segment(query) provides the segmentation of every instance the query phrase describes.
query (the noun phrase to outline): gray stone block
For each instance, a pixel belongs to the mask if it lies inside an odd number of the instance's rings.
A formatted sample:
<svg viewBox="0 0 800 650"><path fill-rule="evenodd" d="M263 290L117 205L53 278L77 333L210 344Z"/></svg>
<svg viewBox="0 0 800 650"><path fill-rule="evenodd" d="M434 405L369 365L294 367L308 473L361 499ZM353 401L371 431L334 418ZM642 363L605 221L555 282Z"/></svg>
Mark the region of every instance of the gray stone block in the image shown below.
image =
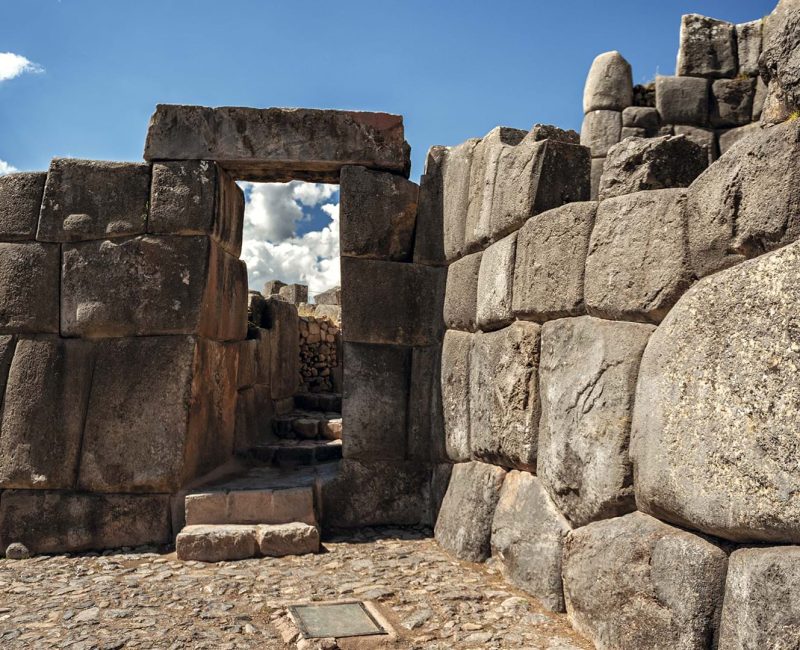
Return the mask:
<svg viewBox="0 0 800 650"><path fill-rule="evenodd" d="M590 172L591 176L590 197L592 201L596 201L598 198L600 181L604 167L604 165L606 158L591 158L591 170Z"/></svg>
<svg viewBox="0 0 800 650"><path fill-rule="evenodd" d="M633 475L628 449L635 390L641 356L654 327L643 324L611 322L586 316L552 321L543 325L539 382L541 405L538 447L537 473L558 507L575 527L582 526L595 520L617 516L634 510Z"/></svg>
<svg viewBox="0 0 800 650"><path fill-rule="evenodd" d="M447 152L446 147L434 146L429 149L424 172L421 177L420 181L414 242L413 262L419 264L426 264L436 266L446 265L447 261L445 254L444 241L444 209L443 202L444 184L443 169Z"/></svg>
<svg viewBox="0 0 800 650"><path fill-rule="evenodd" d="M60 254L59 246L32 242L20 243L0 243L0 333L58 333L59 295L58 291Z"/></svg>
<svg viewBox="0 0 800 650"><path fill-rule="evenodd" d="M176 539L176 551L178 559L182 561L211 562L233 561L251 558L258 556L258 543L256 537L256 526L250 525L190 525L181 530Z"/></svg>
<svg viewBox="0 0 800 650"><path fill-rule="evenodd" d="M35 237L46 178L47 174L43 172L23 172L10 174L0 177L0 241L31 240Z"/></svg>
<svg viewBox="0 0 800 650"><path fill-rule="evenodd" d="M540 326L534 323L518 321L506 328L495 332L477 334L474 339L470 359L470 446L473 458L512 468L535 471L540 405L538 386L538 372L540 345Z"/></svg>
<svg viewBox="0 0 800 650"><path fill-rule="evenodd" d="M800 109L800 58L798 54L800 43L800 7L796 3L788 5L784 2L773 14L767 17L762 52L759 63L761 77L771 90L772 101L767 103L773 106L765 106L765 116L770 123L777 117L777 104L783 104L783 108L790 113Z"/></svg>
<svg viewBox="0 0 800 650"><path fill-rule="evenodd" d="M755 77L759 75L759 57L761 53L762 45L762 20L761 19L735 25L736 33L738 68L739 75L745 75L749 77Z"/></svg>
<svg viewBox="0 0 800 650"><path fill-rule="evenodd" d="M492 523L506 472L499 467L479 462L459 463L454 466L446 494L443 501L435 527L435 538L438 544L461 560L472 562L484 562L491 554L491 543Z"/></svg>
<svg viewBox="0 0 800 650"><path fill-rule="evenodd" d="M662 124L678 124L704 126L708 123L709 103L709 83L707 79L684 76L678 77L658 75L656 79L656 105Z"/></svg>
<svg viewBox="0 0 800 650"><path fill-rule="evenodd" d="M443 418L441 374L442 345L435 345L421 348L413 348L411 358L411 372L408 403L407 444L406 456L410 459L425 462L440 462L447 459Z"/></svg>
<svg viewBox="0 0 800 650"><path fill-rule="evenodd" d="M465 248L465 239L467 215L469 209L471 168L475 149L480 139L470 139L459 145L448 149L442 163L443 187L443 195L442 199L444 230L443 243L446 260L450 262L463 255Z"/></svg>
<svg viewBox="0 0 800 650"><path fill-rule="evenodd" d="M259 554L264 557L283 557L293 555L300 555L320 552L320 534L317 526L298 522L292 522L287 524L277 525L260 525L256 527L256 536Z"/></svg>
<svg viewBox="0 0 800 650"><path fill-rule="evenodd" d="M702 538L664 524L644 514L636 512L623 517L593 523L573 531L567 537L563 562L563 583L568 617L574 628L589 638L597 648L671 650L705 650L714 636L722 599L727 561L726 552Z"/></svg>
<svg viewBox="0 0 800 650"><path fill-rule="evenodd" d="M571 527L550 499L538 478L526 472L512 471L505 478L493 519L491 540L492 556L500 562L505 579L517 587L536 597L550 611L565 611L561 575L562 556L564 540Z"/></svg>
<svg viewBox="0 0 800 650"><path fill-rule="evenodd" d="M748 125L718 132L718 142L720 155L724 155L732 146L741 140L751 135L758 134L761 130L761 125L757 123L748 124Z"/></svg>
<svg viewBox="0 0 800 650"><path fill-rule="evenodd" d="M597 110L608 110L621 111L633 104L633 90L631 66L619 52L613 51L598 55L594 60L590 68L584 89L583 100L583 107L584 113Z"/></svg>
<svg viewBox="0 0 800 650"><path fill-rule="evenodd" d="M692 287L651 338L642 360L635 403L630 452L636 471L636 496L638 508L674 523L738 542L766 541L800 543L800 503L785 496L800 489L793 449L796 445L798 344L792 327L800 294L800 242L705 278Z"/></svg>
<svg viewBox="0 0 800 650"><path fill-rule="evenodd" d="M585 313L583 296L584 292L584 270L589 241L597 206L596 202L575 202L535 216L528 220L517 234L512 306L514 317L538 322Z"/></svg>
<svg viewBox="0 0 800 650"><path fill-rule="evenodd" d="M347 428L343 441L343 454L345 458L364 460L402 460L406 457L407 439L406 431L409 388L411 369L411 350L405 347L344 343L344 389L342 407L342 416Z"/></svg>
<svg viewBox="0 0 800 650"><path fill-rule="evenodd" d="M715 132L709 129L683 125L675 125L673 131L675 136L683 135L688 139L706 150L708 155L708 165L710 166L718 157L717 146Z"/></svg>
<svg viewBox="0 0 800 650"><path fill-rule="evenodd" d="M736 76L738 70L737 59L736 25L696 14L682 15L680 35L680 43L676 71L676 75L715 78Z"/></svg>
<svg viewBox="0 0 800 650"><path fill-rule="evenodd" d="M514 270L515 262L517 233L513 233L493 244L483 252L480 263L477 290L477 309L476 322L478 327L483 330L498 329L510 323L513 319L512 307Z"/></svg>
<svg viewBox="0 0 800 650"><path fill-rule="evenodd" d="M307 303L308 299L308 285L294 283L281 286L277 294L287 302L294 305L298 305L302 303Z"/></svg>
<svg viewBox="0 0 800 650"><path fill-rule="evenodd" d="M658 110L654 107L634 106L629 106L623 110L622 115L623 127L632 127L645 129L649 133L656 132L660 125Z"/></svg>
<svg viewBox="0 0 800 650"><path fill-rule="evenodd" d="M397 261L412 261L419 187L406 179L390 173L371 171L363 167L345 166L340 173L340 241L341 255Z"/></svg>
<svg viewBox="0 0 800 650"><path fill-rule="evenodd" d="M402 116L383 113L309 109L182 106L159 104L150 120L144 154L145 160L213 160L223 162L226 170L238 179L260 182L281 182L295 180L335 183L339 181L339 170L346 165L360 165L368 168L408 175L410 149L404 139Z"/></svg>
<svg viewBox="0 0 800 650"><path fill-rule="evenodd" d="M445 325L449 328L467 331L475 331L477 324L477 304L479 271L483 252L476 252L455 261L448 267L445 297L443 311Z"/></svg>
<svg viewBox="0 0 800 650"><path fill-rule="evenodd" d="M319 306L320 305L341 306L341 286L337 286L322 292L320 292L314 296L315 304Z"/></svg>
<svg viewBox="0 0 800 650"><path fill-rule="evenodd" d="M575 130L565 130L552 125L536 123L532 128L528 137L533 139L533 141L539 141L547 139L576 145L580 143L580 136Z"/></svg>
<svg viewBox="0 0 800 650"><path fill-rule="evenodd" d="M609 199L600 203L591 237L585 272L585 300L587 312L591 315L609 319L659 323L691 284L685 241L686 223L686 189L663 189L635 193Z"/></svg>
<svg viewBox="0 0 800 650"><path fill-rule="evenodd" d="M620 141L623 141L629 138L643 138L647 137L647 132L645 129L636 127L622 127L621 132Z"/></svg>
<svg viewBox="0 0 800 650"><path fill-rule="evenodd" d="M265 283L262 290L263 296L267 297L267 298L273 295L279 295L280 289L288 285L280 280L270 280Z"/></svg>
<svg viewBox="0 0 800 650"><path fill-rule="evenodd" d="M581 144L590 148L591 158L601 158L606 156L609 149L621 140L622 116L620 111L599 110L587 113L584 117L581 130Z"/></svg>
<svg viewBox="0 0 800 650"><path fill-rule="evenodd" d="M441 385L444 421L444 429L447 457L454 462L462 462L470 459L470 358L474 336L468 333L449 330L445 333L442 351Z"/></svg>
<svg viewBox="0 0 800 650"><path fill-rule="evenodd" d="M729 560L724 601L720 626L719 647L734 650L745 650L751 648L791 648L796 646L800 637L800 605L796 596L800 587L800 547L775 547L768 548L739 549L732 553Z"/></svg>
<svg viewBox="0 0 800 650"><path fill-rule="evenodd" d="M762 114L767 94L767 87L760 76L756 80L756 86L754 95L753 106L752 121L754 122L760 119Z"/></svg>
<svg viewBox="0 0 800 650"><path fill-rule="evenodd" d="M751 123L756 81L752 79L721 79L713 82L711 88L711 104L710 123L716 127L724 127L739 126Z"/></svg>
<svg viewBox="0 0 800 650"><path fill-rule="evenodd" d="M7 382L3 376L5 388L2 423L0 430L0 488L69 489L75 486L88 396L92 379L93 356L91 344L81 341L69 341L52 336L18 340L15 350L12 342L5 338L0 365L7 371Z"/></svg>
<svg viewBox="0 0 800 650"><path fill-rule="evenodd" d="M269 375L269 386L272 399L278 400L292 397L297 391L300 381L300 346L299 319L296 306L277 297L272 297L267 300L267 317L269 325L267 332L269 352L270 364ZM265 359L265 351L260 358Z"/></svg>
<svg viewBox="0 0 800 650"><path fill-rule="evenodd" d="M184 499L186 525L260 524L277 525L293 522L299 522L312 525L316 523L313 487L301 474L288 473L272 483L273 487L265 487L264 475L268 476L270 470L251 470L252 477L235 476L228 482L222 482L190 492Z"/></svg>
<svg viewBox="0 0 800 650"><path fill-rule="evenodd" d="M614 146L609 152L600 182L599 197L601 201L610 198L645 190L688 187L691 183L708 165L708 155L706 150L684 136L664 136L657 138L639 138L626 140Z"/></svg>
<svg viewBox="0 0 800 650"><path fill-rule="evenodd" d="M137 235L146 232L151 174L150 166L146 164L92 161L61 158L55 158L51 163L46 182L36 238L41 241L60 242L92 240Z"/></svg>

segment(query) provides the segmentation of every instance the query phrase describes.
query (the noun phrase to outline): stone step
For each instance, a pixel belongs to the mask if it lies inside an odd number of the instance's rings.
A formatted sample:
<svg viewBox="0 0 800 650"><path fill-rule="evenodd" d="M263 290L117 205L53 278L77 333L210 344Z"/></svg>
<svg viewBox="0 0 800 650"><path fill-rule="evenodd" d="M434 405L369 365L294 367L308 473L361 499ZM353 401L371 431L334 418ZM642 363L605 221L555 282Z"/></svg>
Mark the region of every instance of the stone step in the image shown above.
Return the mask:
<svg viewBox="0 0 800 650"><path fill-rule="evenodd" d="M283 557L289 555L300 555L320 552L320 534L317 526L301 522L290 522L284 524L232 525L187 525L178 535L175 542L178 559L208 562L232 561L258 557Z"/></svg>
<svg viewBox="0 0 800 650"><path fill-rule="evenodd" d="M337 393L299 393L294 396L295 408L300 409L316 411L341 412L342 406L342 399L341 394Z"/></svg>
<svg viewBox="0 0 800 650"><path fill-rule="evenodd" d="M263 463L270 463L278 467L284 467L311 466L338 460L342 458L342 445L341 440L294 440L287 439L255 446L239 453L240 457Z"/></svg>
<svg viewBox="0 0 800 650"><path fill-rule="evenodd" d="M272 422L273 432L278 438L290 440L295 439L314 440L322 438L328 440L340 440L342 436L342 418L340 413L329 411L296 410L291 413L274 417Z"/></svg>

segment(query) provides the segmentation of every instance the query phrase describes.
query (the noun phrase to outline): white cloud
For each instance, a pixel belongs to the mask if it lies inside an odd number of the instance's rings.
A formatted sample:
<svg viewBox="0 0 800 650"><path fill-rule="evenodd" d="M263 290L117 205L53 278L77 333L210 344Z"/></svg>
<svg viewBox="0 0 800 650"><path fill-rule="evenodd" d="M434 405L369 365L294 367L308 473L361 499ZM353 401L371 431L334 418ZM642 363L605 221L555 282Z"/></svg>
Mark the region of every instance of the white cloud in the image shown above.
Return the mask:
<svg viewBox="0 0 800 650"><path fill-rule="evenodd" d="M2 160L0 160L0 176L16 172L18 171L17 168Z"/></svg>
<svg viewBox="0 0 800 650"><path fill-rule="evenodd" d="M33 63L23 56L8 52L0 52L0 82L12 79L24 73L40 73L45 72L43 68L37 64Z"/></svg>

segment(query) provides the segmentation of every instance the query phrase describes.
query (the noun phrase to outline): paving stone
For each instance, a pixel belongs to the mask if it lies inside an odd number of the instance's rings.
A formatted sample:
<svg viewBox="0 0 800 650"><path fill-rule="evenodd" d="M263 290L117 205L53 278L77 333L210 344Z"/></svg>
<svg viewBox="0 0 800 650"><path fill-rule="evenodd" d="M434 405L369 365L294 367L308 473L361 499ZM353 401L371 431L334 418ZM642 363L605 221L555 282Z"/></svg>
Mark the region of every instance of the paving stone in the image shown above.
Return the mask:
<svg viewBox="0 0 800 650"><path fill-rule="evenodd" d="M755 77L759 75L759 57L761 53L762 45L762 20L756 20L736 25L737 56L739 75L745 75L749 77Z"/></svg>
<svg viewBox="0 0 800 650"><path fill-rule="evenodd" d="M622 116L620 111L599 110L587 113L584 117L581 130L581 144L590 148L592 158L601 158L606 156L609 149L621 140Z"/></svg>
<svg viewBox="0 0 800 650"><path fill-rule="evenodd" d="M513 320L512 303L517 233L513 233L495 243L485 250L481 256L477 287L477 305L476 324L482 330L486 330L502 328Z"/></svg>
<svg viewBox="0 0 800 650"><path fill-rule="evenodd" d="M650 325L612 322L587 316L551 321L543 325L539 383L541 404L537 464L537 474L562 513L577 527L599 519L617 516L634 510L633 475L628 449L636 383L641 356L654 327Z"/></svg>
<svg viewBox="0 0 800 650"><path fill-rule="evenodd" d="M447 264L444 243L444 207L443 203L444 185L444 166L448 148L440 146L434 146L429 149L426 160L425 169L420 179L413 258L413 263L440 266Z"/></svg>
<svg viewBox="0 0 800 650"><path fill-rule="evenodd" d="M751 123L756 83L754 79L722 79L713 82L711 88L711 104L710 123L716 127L742 126Z"/></svg>
<svg viewBox="0 0 800 650"><path fill-rule="evenodd" d="M455 147L449 147L442 163L443 191L442 203L443 207L444 237L444 249L446 260L451 262L465 253L465 238L467 215L469 209L471 168L475 149L480 139L470 139Z"/></svg>
<svg viewBox="0 0 800 650"><path fill-rule="evenodd" d="M468 333L448 330L445 335L442 350L442 365L441 384L444 419L444 430L447 456L451 461L462 462L470 459L470 398L469 394L470 376L470 357L474 336Z"/></svg>
<svg viewBox="0 0 800 650"><path fill-rule="evenodd" d="M258 544L256 538L256 526L224 525L203 525L201 526L187 526L179 533L176 539L176 549L178 558L184 561L215 562L239 560L255 557L258 551Z"/></svg>
<svg viewBox="0 0 800 650"><path fill-rule="evenodd" d="M146 164L92 161L66 158L55 158L51 162L44 191L36 238L40 241L59 242L79 241L138 235L145 232L147 221L151 174L150 166Z"/></svg>
<svg viewBox="0 0 800 650"><path fill-rule="evenodd" d="M702 147L708 152L708 165L710 166L718 157L716 138L713 130L691 126L681 125L675 125L673 130L675 136L683 135L688 139Z"/></svg>
<svg viewBox="0 0 800 650"><path fill-rule="evenodd" d="M256 529L256 537L260 554L266 557L284 557L288 555L301 555L311 553L318 553L320 549L320 535L319 530L316 526L298 522L293 522L288 524L276 525L259 525Z"/></svg>
<svg viewBox="0 0 800 650"><path fill-rule="evenodd" d="M709 83L706 79L687 76L665 76L657 75L656 80L656 105L662 124L677 124L703 126L708 123L709 101Z"/></svg>
<svg viewBox="0 0 800 650"><path fill-rule="evenodd" d="M47 174L43 172L22 172L3 175L0 179L0 240L4 241L25 240L31 240L35 237L46 178Z"/></svg>
<svg viewBox="0 0 800 650"><path fill-rule="evenodd" d="M58 294L60 253L58 245L30 242L20 243L0 243L0 333L58 333L59 294Z"/></svg>
<svg viewBox="0 0 800 650"><path fill-rule="evenodd" d="M479 272L483 252L477 252L463 257L450 264L447 271L447 278L443 311L445 325L449 328L467 331L476 331L478 284Z"/></svg>
<svg viewBox="0 0 800 650"><path fill-rule="evenodd" d="M555 318L585 313L584 300L584 270L589 241L597 206L596 202L574 202L532 217L518 232L514 271L512 309L514 317L541 322Z"/></svg>
<svg viewBox="0 0 800 650"><path fill-rule="evenodd" d="M658 110L654 107L636 106L629 106L622 111L623 127L631 127L642 128L651 133L657 131L660 125Z"/></svg>
<svg viewBox="0 0 800 650"><path fill-rule="evenodd" d="M584 113L596 110L610 110L621 111L633 104L632 70L627 60L616 50L598 55L594 60L590 68L584 89L583 100L583 107Z"/></svg>
<svg viewBox="0 0 800 650"><path fill-rule="evenodd" d="M727 22L695 14L682 15L677 66L676 75L718 78L723 77L734 77L738 71L737 58L736 25Z"/></svg>

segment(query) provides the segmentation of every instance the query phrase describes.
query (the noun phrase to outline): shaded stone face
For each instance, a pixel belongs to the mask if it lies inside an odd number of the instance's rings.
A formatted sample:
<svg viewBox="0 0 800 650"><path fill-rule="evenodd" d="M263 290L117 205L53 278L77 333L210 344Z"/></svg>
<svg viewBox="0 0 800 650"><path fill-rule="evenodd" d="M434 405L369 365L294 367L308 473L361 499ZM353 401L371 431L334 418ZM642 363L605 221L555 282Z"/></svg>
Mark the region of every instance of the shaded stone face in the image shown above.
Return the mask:
<svg viewBox="0 0 800 650"><path fill-rule="evenodd" d="M445 439L443 417L442 392L440 380L441 376L441 366L442 346L434 345L420 348L413 348L411 354L411 368L408 404L407 441L406 457L410 459L416 459L426 462L438 462L446 459Z"/></svg>
<svg viewBox="0 0 800 650"><path fill-rule="evenodd" d="M37 227L44 188L47 174L38 172L23 172L10 174L0 177L0 240L7 241L29 239L34 239Z"/></svg>
<svg viewBox="0 0 800 650"><path fill-rule="evenodd" d="M656 76L656 105L662 124L706 125L708 121L709 89L709 82L702 78L666 76Z"/></svg>
<svg viewBox="0 0 800 650"><path fill-rule="evenodd" d="M414 263L440 266L446 264L446 259L444 243L444 207L443 203L444 185L443 170L448 148L440 146L432 146L429 151L426 161L425 170L420 179L416 229L414 236L414 252L413 259Z"/></svg>
<svg viewBox="0 0 800 650"><path fill-rule="evenodd" d="M762 45L762 20L755 20L749 22L736 25L737 58L738 62L739 74L751 77L759 76L759 57L761 53Z"/></svg>
<svg viewBox="0 0 800 650"><path fill-rule="evenodd" d="M262 344L268 348L269 360L269 390L272 398L278 400L292 397L297 390L300 379L299 335L299 320L296 306L276 297L272 297L267 300L266 308L268 329L263 334L270 342ZM259 358L266 361L266 354L262 354ZM262 378L266 378L262 370Z"/></svg>
<svg viewBox="0 0 800 650"><path fill-rule="evenodd" d="M469 333L449 330L445 333L442 350L441 386L443 407L445 440L447 455L450 460L460 462L470 460L470 357L474 336Z"/></svg>
<svg viewBox="0 0 800 650"><path fill-rule="evenodd" d="M468 331L475 331L477 324L477 306L479 273L483 252L478 252L463 257L449 265L447 272L447 279L443 314L446 326L452 329Z"/></svg>
<svg viewBox="0 0 800 650"><path fill-rule="evenodd" d="M771 89L772 103L783 103L786 113L800 108L800 39L800 6L793 4L785 4L765 20L768 30L763 45L763 52L759 62L761 76ZM769 121L782 121L777 119Z"/></svg>
<svg viewBox="0 0 800 650"><path fill-rule="evenodd" d="M752 116L756 81L752 79L739 79L729 80L714 80L711 89L711 106L710 123L716 127L725 127L740 126L750 123Z"/></svg>

